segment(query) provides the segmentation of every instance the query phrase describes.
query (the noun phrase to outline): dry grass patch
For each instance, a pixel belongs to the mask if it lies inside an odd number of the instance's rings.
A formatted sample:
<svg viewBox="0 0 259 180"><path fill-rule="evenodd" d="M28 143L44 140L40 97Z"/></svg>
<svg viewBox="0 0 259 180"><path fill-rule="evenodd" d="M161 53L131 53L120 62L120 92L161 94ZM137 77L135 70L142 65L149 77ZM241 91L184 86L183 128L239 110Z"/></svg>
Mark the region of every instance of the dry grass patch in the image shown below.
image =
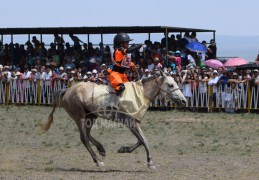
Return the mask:
<svg viewBox="0 0 259 180"><path fill-rule="evenodd" d="M150 172L146 166L146 157L144 148L141 147L131 154L118 154L117 151L121 146L127 146L136 143L136 139L127 128L118 124L108 123L98 120L93 128L92 135L103 144L108 157L102 159L106 165L106 169L101 170L96 167L87 151L80 141L77 126L62 109L58 109L54 115L54 123L47 133L40 135L36 133L40 122L46 120L52 107L23 106L0 106L0 178L5 179L81 179L88 177L94 179L134 179L138 178L147 179L258 179L259 159L259 123L257 114L236 114L214 113L202 113L182 112L174 110L169 112L152 111L148 111L142 122L143 130L150 144L153 157L158 169L156 173Z"/></svg>

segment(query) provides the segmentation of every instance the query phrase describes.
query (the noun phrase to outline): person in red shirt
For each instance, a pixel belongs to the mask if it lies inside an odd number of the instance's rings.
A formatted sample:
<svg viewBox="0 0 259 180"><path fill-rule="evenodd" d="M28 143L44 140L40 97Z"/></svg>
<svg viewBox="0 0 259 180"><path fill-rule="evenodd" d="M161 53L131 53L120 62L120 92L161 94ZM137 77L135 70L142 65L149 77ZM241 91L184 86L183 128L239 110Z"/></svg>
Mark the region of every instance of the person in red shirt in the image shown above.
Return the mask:
<svg viewBox="0 0 259 180"><path fill-rule="evenodd" d="M108 72L110 73L109 77L110 83L113 88L115 88L115 92L114 93L119 96L125 89L124 83L128 81L127 76L125 72L127 69L131 69L136 72L136 68L133 62L131 62L131 53L138 49L143 45L139 44L129 47L129 41L132 41L129 36L125 33L118 33L114 38L114 52L113 57L116 63L113 67L111 71L109 68Z"/></svg>

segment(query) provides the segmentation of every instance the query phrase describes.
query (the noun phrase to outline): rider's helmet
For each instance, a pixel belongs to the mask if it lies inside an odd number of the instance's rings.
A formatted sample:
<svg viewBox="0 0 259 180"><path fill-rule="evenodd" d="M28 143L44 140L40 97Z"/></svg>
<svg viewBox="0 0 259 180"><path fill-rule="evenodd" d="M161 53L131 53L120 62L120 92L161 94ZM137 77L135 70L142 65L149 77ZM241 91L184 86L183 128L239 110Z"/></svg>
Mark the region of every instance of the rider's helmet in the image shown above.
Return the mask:
<svg viewBox="0 0 259 180"><path fill-rule="evenodd" d="M120 33L118 34L114 37L114 47L117 48L115 47L120 47L120 44L124 42L128 42L134 40L129 38L131 37L127 36L129 35L125 33Z"/></svg>

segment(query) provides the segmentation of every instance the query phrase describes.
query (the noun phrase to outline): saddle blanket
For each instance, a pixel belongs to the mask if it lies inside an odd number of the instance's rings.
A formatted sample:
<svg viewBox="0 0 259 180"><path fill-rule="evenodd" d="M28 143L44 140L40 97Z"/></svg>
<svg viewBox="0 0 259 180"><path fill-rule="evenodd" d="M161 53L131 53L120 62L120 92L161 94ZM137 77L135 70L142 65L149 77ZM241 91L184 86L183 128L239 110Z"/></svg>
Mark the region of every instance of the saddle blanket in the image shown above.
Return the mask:
<svg viewBox="0 0 259 180"><path fill-rule="evenodd" d="M93 104L96 106L97 112L99 108L100 111L109 110L115 110L121 113L126 113L124 114L129 115L140 121L143 117L150 104L150 101L144 97L144 90L141 81L136 81L138 82L128 82L124 83L125 87L125 89L121 95L119 96L109 93L112 92L111 86L102 85L98 85L94 87L93 98Z"/></svg>

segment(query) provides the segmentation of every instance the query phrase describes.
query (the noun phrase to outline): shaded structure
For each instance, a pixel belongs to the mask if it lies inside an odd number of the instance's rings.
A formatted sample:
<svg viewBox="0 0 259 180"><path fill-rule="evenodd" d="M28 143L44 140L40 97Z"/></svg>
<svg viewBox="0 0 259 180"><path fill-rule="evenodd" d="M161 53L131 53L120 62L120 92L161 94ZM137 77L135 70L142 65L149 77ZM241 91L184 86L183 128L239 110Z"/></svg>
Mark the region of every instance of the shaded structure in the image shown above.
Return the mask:
<svg viewBox="0 0 259 180"><path fill-rule="evenodd" d="M123 32L131 34L145 33L149 34L149 40L150 38L150 34L153 33L163 33L167 35L169 33L174 33L195 32L209 32L213 33L213 37L215 40L215 30L202 29L188 28L177 27L163 26L100 26L96 27L45 27L23 28L0 28L1 40L3 40L3 36L6 35L11 35L11 40L13 39L12 35L27 34L29 35L29 41L30 39L30 34L40 34L41 36L45 34L56 34L54 33L63 34L85 34L89 35L94 34L100 34L101 36L101 40L103 40L102 35L105 34L116 34L120 32Z"/></svg>
<svg viewBox="0 0 259 180"><path fill-rule="evenodd" d="M88 38L88 45L89 43L90 35L93 35L100 34L101 38L101 43L103 43L103 35L106 34L116 34L122 32L124 32L130 34L138 34L142 33L144 34L148 34L148 40L150 40L150 34L153 33L163 33L165 36L165 40L166 52L168 52L168 33L180 33L182 37L182 33L189 32L208 32L213 34L213 39L217 39L215 35L216 31L214 30L203 29L187 28L178 27L164 26L99 26L97 27L44 27L22 28L0 28L0 32L1 38L0 40L3 44L4 36L6 35L10 35L11 39L10 43L13 43L13 35L28 35L28 41L32 40L31 39L31 34L36 35L34 34L39 34L40 36L40 42L42 42L42 36L44 35L57 34L61 34L62 37L65 34L86 34ZM166 60L168 64L168 60L166 56Z"/></svg>

